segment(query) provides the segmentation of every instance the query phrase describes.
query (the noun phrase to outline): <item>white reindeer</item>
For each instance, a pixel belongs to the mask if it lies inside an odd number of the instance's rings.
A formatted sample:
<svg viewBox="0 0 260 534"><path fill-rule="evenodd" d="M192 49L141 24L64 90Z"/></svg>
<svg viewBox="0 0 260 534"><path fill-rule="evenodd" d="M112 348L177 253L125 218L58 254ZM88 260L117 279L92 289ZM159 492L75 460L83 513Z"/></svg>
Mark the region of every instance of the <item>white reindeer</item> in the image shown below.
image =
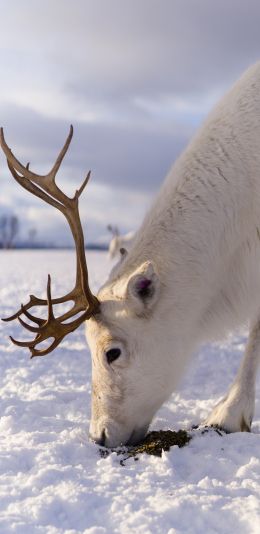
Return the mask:
<svg viewBox="0 0 260 534"><path fill-rule="evenodd" d="M34 318L27 310L35 304L48 304L49 311L47 323L36 317L36 339L27 343L33 356L45 354L54 348L65 335L87 319L87 337L93 358L91 436L97 443L111 447L123 444L135 444L144 436L155 413L176 387L192 354L203 342L216 339L249 320L251 324L249 338L244 357L237 376L228 393L208 417L206 423L218 426L232 432L250 430L254 409L255 381L260 349L260 62L248 70L216 107L170 171L129 252L113 270L109 278L96 297L89 291L81 229L78 218L77 203L85 182L73 199L68 199L55 185L55 175L69 143L69 138L52 171L44 178L32 173L15 159L5 142L2 131L1 143L14 177L25 187L62 211L69 221L76 242L77 254L77 275L75 289L63 298L51 300L49 280L47 302L34 297L11 318L24 314L30 319ZM75 303L74 309L56 320L52 313L52 304L73 299ZM36 345L50 336L55 340L48 349L38 350ZM63 320L81 310L83 314L68 325Z"/></svg>
<svg viewBox="0 0 260 534"><path fill-rule="evenodd" d="M112 234L112 238L109 245L109 257L110 259L114 259L118 254L124 255L131 247L133 243L135 232L131 231L126 234L122 235L120 234L117 226L108 225L107 228Z"/></svg>

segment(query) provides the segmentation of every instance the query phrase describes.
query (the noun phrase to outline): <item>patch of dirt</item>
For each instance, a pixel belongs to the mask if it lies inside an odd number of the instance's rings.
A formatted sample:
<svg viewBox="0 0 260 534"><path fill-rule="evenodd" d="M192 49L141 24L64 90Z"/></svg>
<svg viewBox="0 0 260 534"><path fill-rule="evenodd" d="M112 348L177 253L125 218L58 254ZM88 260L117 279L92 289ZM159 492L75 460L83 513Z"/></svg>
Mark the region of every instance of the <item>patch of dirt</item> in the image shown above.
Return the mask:
<svg viewBox="0 0 260 534"><path fill-rule="evenodd" d="M227 433L226 431L216 426L209 426L199 427L198 425L194 425L189 432L185 430L173 431L169 430L153 431L147 434L145 438L136 446L127 446L109 449L105 448L100 448L99 451L101 457L105 458L112 452L116 452L117 455L124 455L123 459L119 460L122 466L126 460L134 456L134 461L138 461L138 456L144 453L160 457L162 456L162 451L169 451L172 446L176 445L180 448L188 444L197 431L201 435L211 432L217 433L220 437Z"/></svg>
<svg viewBox="0 0 260 534"><path fill-rule="evenodd" d="M175 431L168 430L164 431L162 430L160 431L153 431L147 434L147 436L138 444L139 445L113 449L100 449L100 455L103 457L107 457L110 452L115 452L119 455L123 455L126 457L120 463L124 462L127 458L133 457L137 460L137 455L144 453L161 457L162 455L162 451L169 451L170 447L177 445L178 447L182 447L186 445L190 441L192 437L187 431L183 430Z"/></svg>

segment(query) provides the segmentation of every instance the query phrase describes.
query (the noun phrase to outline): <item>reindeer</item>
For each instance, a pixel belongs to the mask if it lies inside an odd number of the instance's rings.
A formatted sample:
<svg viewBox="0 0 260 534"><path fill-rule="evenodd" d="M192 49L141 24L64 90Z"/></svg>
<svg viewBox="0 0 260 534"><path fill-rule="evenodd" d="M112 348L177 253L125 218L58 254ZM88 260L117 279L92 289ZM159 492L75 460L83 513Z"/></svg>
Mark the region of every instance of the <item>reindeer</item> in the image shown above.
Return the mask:
<svg viewBox="0 0 260 534"><path fill-rule="evenodd" d="M250 331L244 357L237 375L227 394L216 406L205 422L208 425L216 425L231 432L250 431L254 409L255 383L260 351L260 82L260 62L250 68L219 103L170 171L160 191L137 234L132 248L113 269L107 281L95 297L89 288L83 236L78 209L78 200L89 178L89 173L73 198L69 198L56 186L55 177L72 138L72 126L69 136L50 173L45 176L35 174L16 159L6 143L1 129L1 145L14 178L26 189L62 212L68 221L75 241L77 262L75 287L65 296L52 299L50 276L47 281L47 300L33 296L9 320L17 318L24 327L35 334L35 338L27 342L12 340L17 345L30 348L32 357L46 355L56 347L65 336L86 321L88 342L91 350L93 367L92 386L92 409L90 436L98 444L109 447L115 447L121 444L135 444L145 435L155 413L176 387L193 353L202 343L223 337L226 333L246 322L250 321ZM74 304L70 310L57 317L54 313L55 304L73 300ZM32 314L29 309L38 305L46 307L48 311L46 320ZM47 348L38 348L40 342L52 339ZM24 321L22 314L31 322Z"/></svg>
<svg viewBox="0 0 260 534"><path fill-rule="evenodd" d="M129 249L132 245L135 233L131 231L124 235L120 235L119 231L117 226L113 226L109 224L107 227L108 231L111 232L112 236L113 236L110 242L109 247L109 257L110 259L114 259L118 254L124 255Z"/></svg>

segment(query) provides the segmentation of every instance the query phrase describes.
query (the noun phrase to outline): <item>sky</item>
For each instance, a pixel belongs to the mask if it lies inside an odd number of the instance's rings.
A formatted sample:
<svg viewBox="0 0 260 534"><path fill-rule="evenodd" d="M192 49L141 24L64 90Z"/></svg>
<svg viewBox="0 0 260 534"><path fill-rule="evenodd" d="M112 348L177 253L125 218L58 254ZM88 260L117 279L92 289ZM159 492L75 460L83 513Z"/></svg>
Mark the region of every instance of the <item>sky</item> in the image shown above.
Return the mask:
<svg viewBox="0 0 260 534"><path fill-rule="evenodd" d="M6 140L20 161L26 164L29 160L32 171L45 175L51 167L68 133L70 123L74 126L73 140L57 177L58 184L70 197L91 168L91 180L81 198L80 209L86 242L104 242L109 240L107 224L116 224L122 233L137 229L169 169L213 106L245 69L260 58L260 2L256 0L219 0L215 2L208 0L44 0L0 0L0 123L4 128ZM20 220L20 239L27 240L30 229L35 228L37 240L51 242L61 246L73 243L67 224L59 212L25 191L14 181L7 168L4 156L0 153L0 214L15 214Z"/></svg>

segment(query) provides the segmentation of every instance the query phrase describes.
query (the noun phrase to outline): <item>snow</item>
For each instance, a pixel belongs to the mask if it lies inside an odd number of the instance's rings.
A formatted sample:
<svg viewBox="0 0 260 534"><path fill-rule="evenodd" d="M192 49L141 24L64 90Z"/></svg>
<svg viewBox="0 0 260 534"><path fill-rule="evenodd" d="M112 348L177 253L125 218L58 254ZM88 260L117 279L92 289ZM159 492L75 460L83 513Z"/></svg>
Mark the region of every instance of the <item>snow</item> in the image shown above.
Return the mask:
<svg viewBox="0 0 260 534"><path fill-rule="evenodd" d="M98 447L88 440L88 429L90 416L91 362L82 327L67 338L55 352L42 358L29 359L27 350L18 348L10 343L8 335L21 339L24 335L19 324L0 322L0 392L0 533L53 534L160 533L165 534L260 533L260 462L259 458L260 412L260 396L259 379L256 394L256 412L251 433L239 433L220 436L213 432L203 434L197 429L189 445L181 449L174 447L160 458L141 454L137 462L133 457L120 464L121 457L113 453L104 459L100 457ZM246 337L246 331L232 336L220 344L204 346L194 358L179 389L160 410L152 424L152 430L188 428L203 420L231 382L239 365ZM21 302L26 302L30 292L44 297L48 271L52 274L54 296L63 293L74 285L74 255L72 251L0 251L0 287L1 317L6 316L17 310ZM92 289L96 290L105 279L110 267L106 253L87 252Z"/></svg>

